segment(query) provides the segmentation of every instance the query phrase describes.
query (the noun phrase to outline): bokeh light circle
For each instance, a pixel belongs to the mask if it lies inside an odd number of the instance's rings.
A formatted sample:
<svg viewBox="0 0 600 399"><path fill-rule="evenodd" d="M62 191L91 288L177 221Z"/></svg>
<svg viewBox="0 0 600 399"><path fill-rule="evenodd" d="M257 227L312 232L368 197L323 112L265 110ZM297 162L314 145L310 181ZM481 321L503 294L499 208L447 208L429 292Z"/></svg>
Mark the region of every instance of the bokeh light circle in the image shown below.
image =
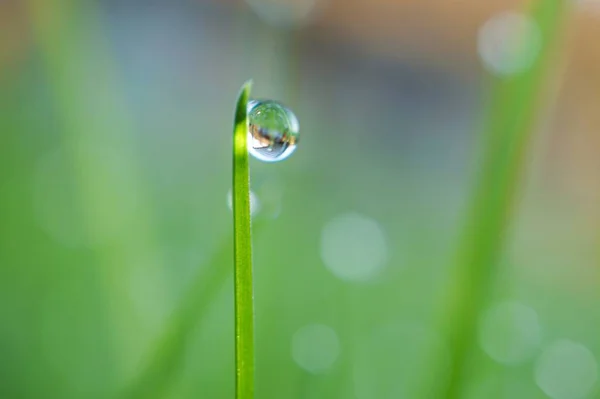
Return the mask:
<svg viewBox="0 0 600 399"><path fill-rule="evenodd" d="M363 281L371 279L382 271L388 259L388 253L387 240L384 232L379 223L368 217L355 213L348 213L336 217L328 222L323 228L321 238L321 257L325 265L333 274L342 279L350 281Z"/></svg>
<svg viewBox="0 0 600 399"><path fill-rule="evenodd" d="M583 345L567 339L561 339L547 346L537 361L535 367L535 381L542 391L552 399L578 399L586 397L596 384L598 377L598 368L596 359L589 349Z"/></svg>
<svg viewBox="0 0 600 399"><path fill-rule="evenodd" d="M307 371L314 374L320 374L326 372L332 367L339 355L340 351L340 346L338 337L335 331L330 327L320 324L310 324L301 328L294 333L291 344L291 351L292 357L298 366Z"/></svg>
<svg viewBox="0 0 600 399"><path fill-rule="evenodd" d="M541 49L542 43L542 35L536 22L526 15L518 12L503 12L493 16L483 24L478 33L477 48L480 57L485 68L491 73L498 76L508 76L518 74L526 70L532 66Z"/></svg>
<svg viewBox="0 0 600 399"><path fill-rule="evenodd" d="M507 364L515 364L523 362L532 358L538 349L541 341L541 330L537 313L531 308L516 302L501 302L488 309L481 318L479 329L479 342L485 353L498 363Z"/></svg>

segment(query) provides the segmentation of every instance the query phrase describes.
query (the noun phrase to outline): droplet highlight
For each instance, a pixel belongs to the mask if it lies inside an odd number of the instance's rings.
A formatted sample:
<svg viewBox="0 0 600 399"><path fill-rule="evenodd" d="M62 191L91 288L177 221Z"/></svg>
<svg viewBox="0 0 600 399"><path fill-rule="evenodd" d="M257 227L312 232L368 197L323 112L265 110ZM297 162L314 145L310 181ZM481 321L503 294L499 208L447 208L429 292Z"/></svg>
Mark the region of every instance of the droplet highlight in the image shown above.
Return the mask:
<svg viewBox="0 0 600 399"><path fill-rule="evenodd" d="M270 162L275 162L283 160L289 157L295 150L297 146L299 135L299 123L296 117L292 111L281 103L271 100L251 100L248 104L248 147L250 154L261 161Z"/></svg>

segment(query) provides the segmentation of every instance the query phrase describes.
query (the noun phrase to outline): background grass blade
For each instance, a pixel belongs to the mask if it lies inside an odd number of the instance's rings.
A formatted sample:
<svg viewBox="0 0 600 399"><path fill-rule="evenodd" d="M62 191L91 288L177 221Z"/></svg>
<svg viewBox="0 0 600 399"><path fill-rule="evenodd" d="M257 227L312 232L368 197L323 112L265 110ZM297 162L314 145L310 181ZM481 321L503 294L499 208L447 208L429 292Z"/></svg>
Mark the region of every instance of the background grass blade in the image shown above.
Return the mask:
<svg viewBox="0 0 600 399"><path fill-rule="evenodd" d="M247 106L252 82L248 81L242 87L237 103L235 113L233 145L233 210L234 232L234 283L235 335L236 399L251 399L254 395L254 324L251 235L249 174L247 140Z"/></svg>
<svg viewBox="0 0 600 399"><path fill-rule="evenodd" d="M24 3L30 18L33 36L38 46L50 97L55 105L60 134L59 146L73 174L76 185L76 200L82 211L84 231L83 235L92 245L94 256L90 263L101 284L105 297L103 301L111 320L109 336L115 348L115 374L126 373L133 368L135 355L145 340L145 334L152 319L146 314L140 314L131 300L131 289L128 276L135 274L144 275L149 287L163 287L163 267L161 260L142 266L132 266L130 260L147 256L158 244L155 216L152 211L135 137L137 126L132 120L124 94L120 89L120 72L116 63L105 31L98 14L99 4L56 0L48 1L30 0ZM127 198L136 197L135 206L127 207ZM117 174L111 169L115 164L119 165ZM93 85L87 87L93 74ZM163 302L163 298L156 297L157 302ZM155 290L159 297L162 290Z"/></svg>
<svg viewBox="0 0 600 399"><path fill-rule="evenodd" d="M469 351L475 339L477 317L486 300L486 293L494 276L506 231L514 204L520 179L523 173L526 154L536 119L536 106L547 68L551 63L552 53L565 12L565 2L561 0L540 0L534 2L529 14L539 27L543 44L535 62L529 70L517 76L495 82L484 134L486 142L483 162L480 169L454 265L455 282L444 304L444 326L450 340L452 365L450 377L441 397L460 398L462 393Z"/></svg>
<svg viewBox="0 0 600 399"><path fill-rule="evenodd" d="M229 262L232 247L230 238L219 248L208 263L208 267L201 269L178 306L170 320L152 348L150 349L148 357L140 373L119 396L124 399L161 398L166 397L178 374L182 369L185 352L189 345L192 338L192 333L198 326L210 305L215 299L230 274L230 269L226 266Z"/></svg>
<svg viewBox="0 0 600 399"><path fill-rule="evenodd" d="M119 397L125 399L142 399L162 398L167 396L179 373L182 369L186 350L190 345L193 338L192 333L197 330L204 316L224 285L231 271L228 267L232 250L231 237L228 238L207 262L207 267L202 267L179 304L166 326L153 346L148 352L148 356L139 374L121 393ZM256 220L254 228L255 232L259 231L262 225L260 220Z"/></svg>

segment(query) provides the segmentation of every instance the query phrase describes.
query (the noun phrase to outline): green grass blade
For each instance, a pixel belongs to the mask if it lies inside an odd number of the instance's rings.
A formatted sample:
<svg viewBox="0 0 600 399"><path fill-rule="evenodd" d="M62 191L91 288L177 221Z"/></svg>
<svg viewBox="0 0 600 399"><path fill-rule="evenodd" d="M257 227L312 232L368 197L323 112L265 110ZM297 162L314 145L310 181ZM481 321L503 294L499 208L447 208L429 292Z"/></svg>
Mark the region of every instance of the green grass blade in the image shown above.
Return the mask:
<svg viewBox="0 0 600 399"><path fill-rule="evenodd" d="M148 352L146 359L138 374L117 397L124 399L157 399L167 397L170 390L182 369L186 351L194 337L192 333L200 327L203 317L223 287L231 271L226 265L230 264L232 245L230 236L218 249L196 276L162 332ZM259 231L262 225L259 219L254 226L255 233Z"/></svg>
<svg viewBox="0 0 600 399"><path fill-rule="evenodd" d="M191 332L197 327L197 323L225 282L230 270L223 266L228 263L227 259L230 255L231 247L230 241L218 250L208 263L209 267L206 272L200 272L197 276L154 346L149 352L148 360L140 373L119 397L129 399L162 398L167 394L181 366L186 349L189 343ZM250 239L249 233L250 223L248 162L246 145L246 105L248 101L250 84L246 82L239 97L235 117L234 144L245 150L245 160L240 163L234 159L234 168L245 166L245 171L240 174L246 176L244 182L237 186L234 172L233 203L235 221L236 198L246 190L246 204L237 205L238 211L245 209L247 219L240 229L236 223L234 234L247 230L247 236L242 237L246 241L241 241L234 235L236 287L236 398L251 398L253 393L253 318ZM250 283L249 288L242 292L246 296L239 296L250 303L243 308L250 315L240 324L238 314L238 278L243 278L241 285ZM236 272L239 264L250 268L245 271L249 276ZM246 265L238 262L238 254L245 253L247 261ZM243 142L236 141L238 130L243 129ZM245 339L240 342L238 328L242 329ZM238 251L235 242L246 246ZM242 344L243 351L238 350L238 343ZM240 362L239 358L242 353L244 362ZM242 391L247 396L239 396ZM250 350L246 350L249 344Z"/></svg>
<svg viewBox="0 0 600 399"><path fill-rule="evenodd" d="M534 64L526 73L510 78L498 80L493 88L491 104L484 134L486 144L483 162L478 177L454 264L455 280L449 296L445 302L444 321L445 331L449 339L452 363L451 374L440 396L453 399L461 397L467 373L467 359L476 337L476 323L481 307L485 305L486 295L496 271L503 244L503 240L513 209L520 179L523 173L527 150L537 116L536 108L548 67L553 62L552 52L555 48L566 8L565 0L536 0L532 5L530 16L539 25L543 46Z"/></svg>
<svg viewBox="0 0 600 399"><path fill-rule="evenodd" d="M148 352L148 356L139 374L118 397L125 399L157 399L166 397L182 366L185 352L193 338L192 333L198 328L198 324L219 292L223 287L231 271L226 265L230 263L231 245L231 237L217 250L208 263L208 267L203 267L197 275L162 332L153 346Z"/></svg>
<svg viewBox="0 0 600 399"><path fill-rule="evenodd" d="M236 399L253 399L254 395L254 314L251 243L251 227L249 174L247 140L247 106L252 82L248 81L243 85L236 105L233 138L233 211L234 233L234 296L235 318L235 335Z"/></svg>

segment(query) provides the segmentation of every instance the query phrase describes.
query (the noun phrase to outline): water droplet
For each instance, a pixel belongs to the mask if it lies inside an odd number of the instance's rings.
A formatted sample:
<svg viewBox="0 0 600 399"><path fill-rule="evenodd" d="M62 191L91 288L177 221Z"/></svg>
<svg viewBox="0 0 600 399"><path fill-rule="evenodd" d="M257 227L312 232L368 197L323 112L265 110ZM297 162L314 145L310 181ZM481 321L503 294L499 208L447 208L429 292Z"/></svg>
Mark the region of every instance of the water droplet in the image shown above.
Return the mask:
<svg viewBox="0 0 600 399"><path fill-rule="evenodd" d="M250 154L260 160L267 162L274 162L283 160L289 157L295 150L298 142L299 134L299 123L295 115L290 109L275 101L269 100L251 100L248 104L248 146Z"/></svg>

